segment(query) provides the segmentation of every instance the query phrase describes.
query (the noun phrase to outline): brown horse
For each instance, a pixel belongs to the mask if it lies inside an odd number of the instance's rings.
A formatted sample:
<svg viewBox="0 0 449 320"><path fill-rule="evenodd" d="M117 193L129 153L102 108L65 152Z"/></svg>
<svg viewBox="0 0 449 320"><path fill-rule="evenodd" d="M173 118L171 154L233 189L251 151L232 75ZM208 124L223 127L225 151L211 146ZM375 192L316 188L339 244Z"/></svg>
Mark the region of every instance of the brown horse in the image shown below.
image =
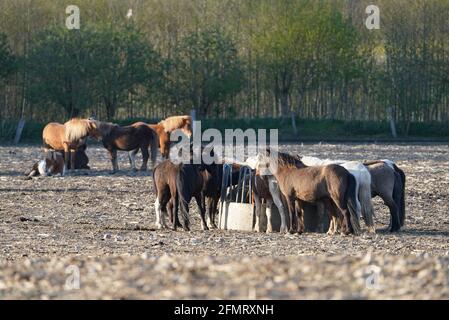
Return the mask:
<svg viewBox="0 0 449 320"><path fill-rule="evenodd" d="M116 124L92 120L97 126L101 136L103 145L109 152L114 174L118 169L117 150L126 151L136 151L130 155L130 162L132 170L136 170L135 165L135 153L140 149L143 156L143 162L141 168L142 171L146 171L149 157L148 149L151 147L151 154L152 168L154 168L157 154L157 136L155 132L146 125L134 126L128 126L122 127Z"/></svg>
<svg viewBox="0 0 449 320"><path fill-rule="evenodd" d="M178 207L178 201L176 185L176 179L179 168L179 165L174 164L169 160L164 160L155 167L153 171L153 181L156 194L155 208L156 220L156 227L160 229L167 228L165 221L165 216L167 212L171 223L174 223L174 215L177 215ZM173 228L175 228L174 224Z"/></svg>
<svg viewBox="0 0 449 320"><path fill-rule="evenodd" d="M390 219L389 230L392 232L399 231L404 224L405 220L405 174L395 163L390 160L375 160L373 161L367 161L363 162L371 175L371 185L372 197L379 196L384 202L389 209L390 213Z"/></svg>
<svg viewBox="0 0 449 320"><path fill-rule="evenodd" d="M79 119L75 118L68 121L64 124L60 124L55 122L47 124L44 129L42 135L45 150L64 151L64 165L63 176L70 163L75 164L76 150L82 145L84 145L88 136L98 138L100 134L98 130L97 125L94 121L86 119ZM70 165L70 170L73 171L76 165Z"/></svg>
<svg viewBox="0 0 449 320"><path fill-rule="evenodd" d="M192 133L192 121L191 117L186 115L181 116L173 116L161 121L157 124L147 124L143 122L137 122L131 125L134 126L146 125L148 126L157 133L159 141L159 148L162 155L165 159L169 159L170 144L171 146L170 135L174 130L181 130L186 136L191 137Z"/></svg>
<svg viewBox="0 0 449 320"><path fill-rule="evenodd" d="M279 184L279 188L286 199L291 223L291 232L295 231L292 227L294 224L293 214L295 210L298 215L298 233L304 232L304 222L302 208L302 202L310 203L323 202L332 215L335 222L338 221L344 234L354 233L356 235L360 233L360 226L356 209L356 182L354 177L343 167L336 165L306 167L299 158L283 153L278 153L267 150L267 153L259 153L257 169L261 174L269 174L274 175ZM335 226L329 233L335 233L336 229L336 223Z"/></svg>

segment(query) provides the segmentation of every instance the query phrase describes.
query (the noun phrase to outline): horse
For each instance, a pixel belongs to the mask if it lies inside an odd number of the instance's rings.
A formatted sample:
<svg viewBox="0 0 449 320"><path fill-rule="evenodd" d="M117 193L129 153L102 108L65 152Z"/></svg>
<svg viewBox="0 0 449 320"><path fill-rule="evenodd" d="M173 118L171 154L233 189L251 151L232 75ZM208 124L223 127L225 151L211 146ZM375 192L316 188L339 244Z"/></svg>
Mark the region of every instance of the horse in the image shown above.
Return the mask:
<svg viewBox="0 0 449 320"><path fill-rule="evenodd" d="M307 166L320 166L332 164L337 164L347 169L354 177L356 181L356 194L359 196L356 198L357 212L362 214L365 222L368 228L368 232L375 233L374 220L374 212L371 194L371 176L368 170L361 162L353 161L322 159L309 156L300 156L301 161Z"/></svg>
<svg viewBox="0 0 449 320"><path fill-rule="evenodd" d="M63 176L70 165L68 164L75 164L76 151L80 146L85 144L87 137L90 136L95 138L99 138L99 132L96 123L92 120L74 118L63 124L54 122L47 124L44 128L42 135L44 147L46 151L52 150L57 151L64 151L64 163ZM69 169L73 172L75 168L75 165L71 165Z"/></svg>
<svg viewBox="0 0 449 320"><path fill-rule="evenodd" d="M165 160L158 164L153 170L153 181L156 194L156 200L154 204L156 217L156 226L158 229L167 228L165 221L165 215L167 212L167 205L168 207L168 215L172 224L174 223L174 215L177 215L178 207L178 199L176 185L176 179L179 168L179 165L174 164L169 160ZM178 226L173 226L174 230Z"/></svg>
<svg viewBox="0 0 449 320"><path fill-rule="evenodd" d="M195 198L200 212L202 230L209 230L206 220L206 196L218 198L221 190L221 180L222 166L218 165L218 160L213 149L205 148L201 146L201 163L183 163L179 164L179 168L176 179L176 186L179 200L178 203L181 213L182 219L182 226L185 231L189 231L189 204L192 198ZM204 163L202 155L206 153L212 158L210 163ZM190 159L193 159L193 145L190 143ZM178 222L178 216L174 214L174 225L176 229Z"/></svg>
<svg viewBox="0 0 449 320"><path fill-rule="evenodd" d="M256 171L252 179L252 185L256 222L253 228L253 231L260 232L262 231L260 222L262 217L262 203L265 202L267 208L272 206L274 203L278 209L281 219L280 233L288 233L289 229L287 221L287 215L285 214L286 200L280 190L276 179L271 175L261 175L257 169L257 157L248 157L245 163L252 169ZM271 217L267 215L267 226L266 233L270 233L274 231L271 224Z"/></svg>
<svg viewBox="0 0 449 320"><path fill-rule="evenodd" d="M41 175L42 176L49 176L59 174L63 175L64 165L64 161L63 157L61 153L56 151L46 151L44 159L39 161L34 164L30 172L26 173L27 179L31 179L32 177Z"/></svg>
<svg viewBox="0 0 449 320"><path fill-rule="evenodd" d="M143 156L141 171L146 171L149 157L150 156L148 150L151 146L151 154L152 168L154 168L157 154L157 136L155 132L146 125L134 126L126 126L122 127L113 123L92 120L98 127L103 145L109 152L112 165L112 172L114 173L118 171L117 150L126 151L135 151L130 157L130 165L132 170L136 171L135 162L135 155L140 148Z"/></svg>
<svg viewBox="0 0 449 320"><path fill-rule="evenodd" d="M389 228L390 232L398 232L405 222L405 174L393 161L389 160L371 160L362 162L368 170L371 176L371 189L373 198L379 196L384 202L389 209L390 213L390 221Z"/></svg>
<svg viewBox="0 0 449 320"><path fill-rule="evenodd" d="M182 115L180 116L175 116L169 117L161 121L157 124L148 124L144 122L136 122L131 125L136 127L143 125L149 126L153 130L157 133L159 142L159 148L163 158L168 159L169 157L170 147L171 143L170 139L170 135L173 131L177 130L181 130L189 139L192 135L192 120L190 116L186 115Z"/></svg>
<svg viewBox="0 0 449 320"><path fill-rule="evenodd" d="M278 152L274 152L268 149L266 153L259 153L258 158L257 169L262 175L266 174L273 175L279 183L279 188L287 200L287 204L291 223L290 228L290 232L296 232L293 228L294 224L293 215L296 206L299 206L296 212L298 216L298 233L304 232L304 223L302 209L302 202L307 202L314 203L322 201L331 214L334 221L334 227L329 229L328 233L332 234L336 233L337 219L341 227L342 233L347 234L352 233L356 235L360 234L360 228L356 206L356 182L354 177L344 168L338 165L316 166L309 167L303 164L299 158L285 153ZM278 155L273 157L273 153Z"/></svg>
<svg viewBox="0 0 449 320"><path fill-rule="evenodd" d="M176 179L180 166L173 163L169 160L165 160L156 166L153 171L153 181L157 197L154 205L156 214L156 225L158 229L167 228L164 217L167 213L173 226L173 230L182 225L176 219L176 226L174 216L177 216L179 203L176 183ZM216 229L215 216L218 210L218 203L221 193L221 184L223 173L223 163L219 163L212 171L200 170L204 184L202 190L202 197L205 199L200 202L205 204L205 210L207 211L208 223L208 228L212 229ZM232 164L233 169L232 182L238 182L239 167L237 164Z"/></svg>

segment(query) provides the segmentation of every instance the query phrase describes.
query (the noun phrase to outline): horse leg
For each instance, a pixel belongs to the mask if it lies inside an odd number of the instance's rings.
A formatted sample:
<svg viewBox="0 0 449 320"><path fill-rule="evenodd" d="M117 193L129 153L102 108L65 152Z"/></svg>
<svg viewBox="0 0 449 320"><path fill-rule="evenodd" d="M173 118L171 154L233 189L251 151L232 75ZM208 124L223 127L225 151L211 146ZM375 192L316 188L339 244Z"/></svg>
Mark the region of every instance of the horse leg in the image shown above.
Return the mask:
<svg viewBox="0 0 449 320"><path fill-rule="evenodd" d="M272 214L271 213L271 208L273 205L273 200L269 199L266 202L266 212L267 226L266 233L273 233L273 229L271 219ZM270 210L267 209L270 208Z"/></svg>
<svg viewBox="0 0 449 320"><path fill-rule="evenodd" d="M141 147L142 159L142 165L140 169L142 171L146 171L147 169L147 165L149 157L148 146L143 146Z"/></svg>
<svg viewBox="0 0 449 320"><path fill-rule="evenodd" d="M389 209L390 213L390 224L389 226L390 232L396 232L400 230L400 225L399 210L397 205L394 200L391 196L383 196L382 198Z"/></svg>
<svg viewBox="0 0 449 320"><path fill-rule="evenodd" d="M295 233L296 231L297 226L296 222L297 222L295 210L295 198L290 196L287 200L288 209L289 213L290 224L289 229L289 233Z"/></svg>
<svg viewBox="0 0 449 320"><path fill-rule="evenodd" d="M132 171L137 171L136 167L136 163L135 161L137 152L138 154L139 149L134 149L136 150L129 151L128 154L130 166Z"/></svg>
<svg viewBox="0 0 449 320"><path fill-rule="evenodd" d="M303 233L305 228L304 223L304 213L303 208L302 201L298 199L296 199L295 204L295 208L297 219L297 230L299 234L301 234Z"/></svg>
<svg viewBox="0 0 449 320"><path fill-rule="evenodd" d="M69 162L70 156L70 149L66 148L66 146L64 146L64 164L63 171L62 175L64 176L66 173L68 169Z"/></svg>
<svg viewBox="0 0 449 320"><path fill-rule="evenodd" d="M288 229L286 221L286 217L285 208L282 201L281 196L281 194L277 181L270 181L269 184L269 189L273 199L273 201L278 209L280 216L281 220L280 233L288 233Z"/></svg>
<svg viewBox="0 0 449 320"><path fill-rule="evenodd" d="M111 163L112 163L112 173L116 173L118 170L117 149L110 149L109 151Z"/></svg>
<svg viewBox="0 0 449 320"><path fill-rule="evenodd" d="M213 204L212 219L212 226L215 230L216 229L218 228L215 222L215 216L217 215L218 211L218 203L219 199L218 197L213 200Z"/></svg>
<svg viewBox="0 0 449 320"><path fill-rule="evenodd" d="M167 205L167 208L169 219L170 224L173 224L174 220L173 212L174 206L174 199L171 198Z"/></svg>
<svg viewBox="0 0 449 320"><path fill-rule="evenodd" d="M258 194L254 193L255 212L255 223L253 227L253 231L258 232L262 232L261 227L261 223L260 223L262 211L262 203L261 199Z"/></svg>
<svg viewBox="0 0 449 320"><path fill-rule="evenodd" d="M199 211L200 211L201 223L202 230L209 230L205 217L206 212L205 211L205 197L202 195L197 195L195 197Z"/></svg>
<svg viewBox="0 0 449 320"><path fill-rule="evenodd" d="M161 205L159 199L159 197L156 197L156 200L154 204L155 210L156 221L155 224L157 229L162 229L162 224L161 222L162 218L162 214Z"/></svg>
<svg viewBox="0 0 449 320"><path fill-rule="evenodd" d="M362 214L364 218L366 224L368 228L368 232L374 234L376 232L374 224L374 210L372 202L370 185L366 185L362 184L360 187L359 192L360 201L362 206Z"/></svg>
<svg viewBox="0 0 449 320"><path fill-rule="evenodd" d="M76 150L72 150L74 149L70 150L70 169L71 173L73 173L75 169L76 152Z"/></svg>
<svg viewBox="0 0 449 320"><path fill-rule="evenodd" d="M328 199L322 201L324 207L329 213L330 217L330 221L329 228L327 232L328 235L334 235L337 231L337 218L338 214L335 209L330 200Z"/></svg>
<svg viewBox="0 0 449 320"><path fill-rule="evenodd" d="M217 229L217 227L215 223L215 215L217 208L218 199L217 199L213 197L208 197L206 201L206 205L208 212L209 221L209 225L211 229Z"/></svg>

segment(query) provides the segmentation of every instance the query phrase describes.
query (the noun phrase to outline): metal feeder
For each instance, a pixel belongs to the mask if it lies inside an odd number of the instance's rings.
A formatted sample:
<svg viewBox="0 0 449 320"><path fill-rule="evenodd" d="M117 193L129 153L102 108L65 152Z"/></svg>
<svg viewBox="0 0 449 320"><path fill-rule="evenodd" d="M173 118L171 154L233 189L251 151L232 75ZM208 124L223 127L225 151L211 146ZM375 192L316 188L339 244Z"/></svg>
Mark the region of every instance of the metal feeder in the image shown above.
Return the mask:
<svg viewBox="0 0 449 320"><path fill-rule="evenodd" d="M249 166L242 166L239 171L238 183L235 186L232 180L232 164L225 164L223 167L222 190L220 199L219 212L219 228L225 230L229 230L252 231L254 223L254 206L251 202L252 192L252 187L251 183L254 173Z"/></svg>

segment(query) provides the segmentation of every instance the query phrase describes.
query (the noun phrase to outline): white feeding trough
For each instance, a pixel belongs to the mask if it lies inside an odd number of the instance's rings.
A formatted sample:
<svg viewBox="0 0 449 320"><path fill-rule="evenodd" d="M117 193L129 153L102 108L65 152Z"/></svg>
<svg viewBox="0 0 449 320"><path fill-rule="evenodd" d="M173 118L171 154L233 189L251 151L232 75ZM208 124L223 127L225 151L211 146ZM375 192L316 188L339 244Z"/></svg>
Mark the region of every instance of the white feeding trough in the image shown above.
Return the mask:
<svg viewBox="0 0 449 320"><path fill-rule="evenodd" d="M225 230L229 230L252 231L255 220L254 207L251 202L252 192L251 181L253 177L253 173L250 167L246 166L242 166L239 171L238 181L232 181L233 176L232 165L226 163L223 168L222 192L220 200L219 211L219 228Z"/></svg>

